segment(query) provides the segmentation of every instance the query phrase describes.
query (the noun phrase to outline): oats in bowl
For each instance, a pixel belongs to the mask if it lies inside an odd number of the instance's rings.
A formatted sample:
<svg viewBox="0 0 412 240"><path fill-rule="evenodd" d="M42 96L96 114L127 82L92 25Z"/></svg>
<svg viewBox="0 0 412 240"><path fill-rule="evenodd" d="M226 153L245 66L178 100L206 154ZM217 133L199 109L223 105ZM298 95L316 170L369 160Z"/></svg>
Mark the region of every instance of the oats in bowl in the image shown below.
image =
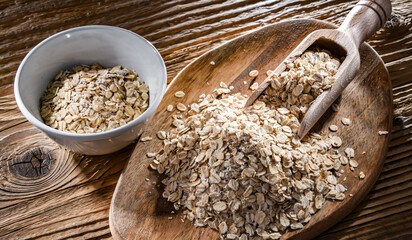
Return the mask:
<svg viewBox="0 0 412 240"><path fill-rule="evenodd" d="M133 143L143 132L154 115L165 93L167 81L167 74L165 65L161 56L154 46L147 40L135 33L118 27L97 25L88 25L69 29L52 35L34 47L25 57L17 70L14 85L14 93L18 107L27 120L59 145L74 152L89 155L101 155L115 152ZM145 102L149 105L145 107L141 98L138 104L141 115L121 127L120 122L123 117L130 119L131 115L130 108L126 109L127 101L125 102L123 116L116 110L119 126L113 129L104 131L84 134L75 132L61 131L46 124L45 118L52 114L52 108L41 111L41 99L54 76L62 70L81 64L93 65L99 63L106 67L113 67L119 65L135 71L148 87L147 95L139 93L139 97L148 97ZM71 115L72 119L66 115L61 117L69 122L61 122L62 128L69 127L73 122L74 115L80 114L81 108L72 108L75 114L70 113L70 107L65 110ZM88 113L83 115L80 128L86 127L87 120L93 124L95 111L92 107ZM89 81L83 86L78 89L72 87L71 91L92 88L95 92L100 91L95 79ZM127 100L126 82L131 80L124 77L125 88L121 88ZM66 95L62 94L55 98L72 98L72 93ZM88 99L92 106L94 98L91 94ZM119 108L120 104L115 103L113 109ZM110 91L112 95L111 99L115 98L115 92ZM106 122L106 117L102 117L102 123ZM92 81L96 86L88 86ZM129 117L125 112L129 111ZM120 100L125 101L121 96ZM106 123L106 128L110 125Z"/></svg>
<svg viewBox="0 0 412 240"><path fill-rule="evenodd" d="M50 83L41 99L40 113L45 123L51 127L62 131L74 133L98 133L114 129L124 125L140 116L148 107L149 89L145 83L141 82L139 76L131 70L117 66L106 69L97 64L90 66L85 65L76 67L71 70L60 71Z"/></svg>

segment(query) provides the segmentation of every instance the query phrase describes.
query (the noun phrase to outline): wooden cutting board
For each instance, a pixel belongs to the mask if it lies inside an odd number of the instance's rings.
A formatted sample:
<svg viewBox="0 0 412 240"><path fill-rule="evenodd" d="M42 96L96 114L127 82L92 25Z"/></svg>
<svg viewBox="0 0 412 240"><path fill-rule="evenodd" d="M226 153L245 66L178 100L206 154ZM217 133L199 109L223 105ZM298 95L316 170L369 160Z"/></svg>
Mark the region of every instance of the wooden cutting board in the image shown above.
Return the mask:
<svg viewBox="0 0 412 240"><path fill-rule="evenodd" d="M234 92L250 95L249 86L252 80L248 75L251 70L258 69L260 73L256 80L259 84L265 79L267 70L272 70L312 31L322 28L336 28L331 24L317 20L302 19L282 22L269 26L235 39L201 56L182 70L169 86L162 102L143 136L152 136L152 141L138 143L127 165L119 179L111 204L110 213L110 225L112 234L115 239L219 239L219 233L207 227L195 228L190 221L180 222L181 210L174 214L172 205L162 198L163 186L160 182L163 177L148 167L151 160L145 156L147 152L157 152L163 143L155 137L158 130L169 130L173 112L166 111L167 105L181 102L187 105L197 100L202 93L210 93L223 82L234 87ZM390 135L379 135L378 131L390 131L392 116L392 94L388 73L381 59L369 45L364 43L360 46L361 65L358 75L346 89L339 100L339 110L336 112L329 110L313 130L325 136L329 133L328 126L334 124L339 126L338 135L343 139L342 151L347 147L352 147L355 151L355 158L360 164L353 173L348 166L344 167L345 172L338 181L348 187L347 196L344 201L333 202L328 200L321 210L316 213L304 228L296 231L288 231L282 238L287 239L309 239L326 230L351 212L372 187L381 170ZM186 93L184 98L174 98L174 93L181 90ZM350 126L343 126L340 121L344 117L351 119ZM360 181L359 174L362 170L367 177Z"/></svg>

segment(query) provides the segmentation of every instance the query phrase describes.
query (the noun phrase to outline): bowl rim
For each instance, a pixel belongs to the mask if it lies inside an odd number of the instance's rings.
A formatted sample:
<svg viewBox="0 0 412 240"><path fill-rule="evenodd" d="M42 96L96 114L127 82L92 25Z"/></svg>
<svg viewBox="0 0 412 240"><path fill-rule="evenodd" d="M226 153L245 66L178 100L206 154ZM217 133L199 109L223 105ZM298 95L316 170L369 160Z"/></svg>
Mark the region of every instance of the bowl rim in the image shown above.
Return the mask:
<svg viewBox="0 0 412 240"><path fill-rule="evenodd" d="M27 120L46 134L56 135L68 139L84 141L93 140L109 139L131 129L149 117L151 111L155 112L162 99L166 89L167 81L167 73L164 61L157 49L147 40L141 36L129 30L114 26L104 25L85 25L64 30L50 36L43 40L28 52L20 64L16 73L14 81L14 94L16 102L20 110ZM20 77L23 67L33 54L35 52L41 47L56 38L69 33L88 29L106 30L115 31L120 31L129 34L134 37L138 38L148 45L149 47L153 49L157 57L161 64L162 77L163 83L161 95L151 103L149 101L149 106L140 116L126 124L117 128L99 133L73 133L61 131L53 128L47 125L33 116L23 103L20 93Z"/></svg>

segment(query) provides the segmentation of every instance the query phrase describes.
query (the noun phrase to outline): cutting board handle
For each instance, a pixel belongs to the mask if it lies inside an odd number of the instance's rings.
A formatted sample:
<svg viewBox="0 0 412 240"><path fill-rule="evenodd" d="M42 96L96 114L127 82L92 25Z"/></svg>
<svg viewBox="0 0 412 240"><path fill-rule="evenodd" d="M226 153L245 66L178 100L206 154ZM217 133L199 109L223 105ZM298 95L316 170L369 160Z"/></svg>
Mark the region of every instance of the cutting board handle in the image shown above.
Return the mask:
<svg viewBox="0 0 412 240"><path fill-rule="evenodd" d="M360 0L354 7L347 16L342 24L338 29L350 35L354 41L355 45L356 45L358 49L360 45L384 25L384 24L390 16L392 9L390 0Z"/></svg>

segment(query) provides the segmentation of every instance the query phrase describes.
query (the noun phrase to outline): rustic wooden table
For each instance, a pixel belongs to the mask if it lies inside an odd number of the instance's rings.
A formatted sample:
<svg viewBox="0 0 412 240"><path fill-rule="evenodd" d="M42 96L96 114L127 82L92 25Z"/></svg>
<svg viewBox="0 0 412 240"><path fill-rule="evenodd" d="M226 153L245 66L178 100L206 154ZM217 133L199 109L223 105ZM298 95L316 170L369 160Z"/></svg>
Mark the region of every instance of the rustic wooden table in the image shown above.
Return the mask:
<svg viewBox="0 0 412 240"><path fill-rule="evenodd" d="M19 64L28 51L48 36L65 29L82 25L95 24L113 25L128 29L141 35L153 43L161 53L167 66L169 83L184 66L203 53L235 37L283 19L294 18L316 18L339 24L356 1L330 0L313 1L277 0L224 1L218 0L121 1L78 1L72 0L64 1L50 0L38 1L22 0L8 1L0 0L0 197L0 239L111 239L108 222L109 205L117 180L133 149L133 144L117 153L100 157L81 156L60 148L26 121L18 109L13 96L13 80ZM383 29L373 36L369 42L382 57L389 71L393 87L394 105L394 116L391 140L384 167L379 179L364 201L342 221L316 239L412 239L412 42L412 0L393 0L393 15Z"/></svg>

